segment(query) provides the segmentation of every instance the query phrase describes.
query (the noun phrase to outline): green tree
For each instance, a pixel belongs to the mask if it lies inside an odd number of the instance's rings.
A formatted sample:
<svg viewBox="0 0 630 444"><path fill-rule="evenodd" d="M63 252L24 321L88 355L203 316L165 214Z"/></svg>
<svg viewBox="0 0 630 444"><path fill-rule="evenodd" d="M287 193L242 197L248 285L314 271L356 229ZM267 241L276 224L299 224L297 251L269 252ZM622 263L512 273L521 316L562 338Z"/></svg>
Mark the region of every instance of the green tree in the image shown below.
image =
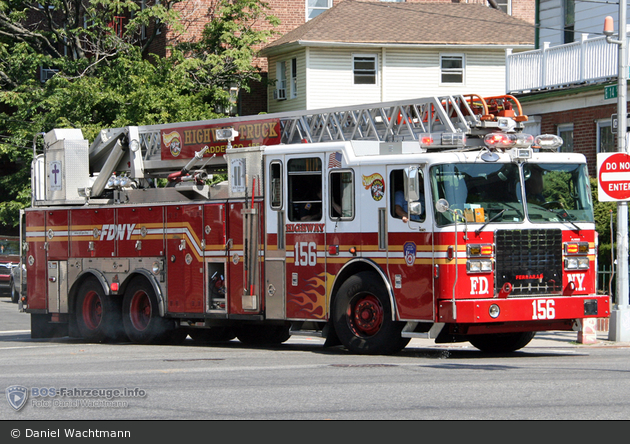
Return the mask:
<svg viewBox="0 0 630 444"><path fill-rule="evenodd" d="M600 265L611 265L611 251L616 242L617 210L617 206L616 202L600 202L598 199L598 183L597 178L591 177L590 183L593 199L594 214L599 243L598 252L598 261ZM611 230L611 218L612 220L612 233Z"/></svg>
<svg viewBox="0 0 630 444"><path fill-rule="evenodd" d="M268 6L261 0L213 0L205 16L208 22L202 36L193 41L171 41L164 56L148 52L159 33L168 31L168 36L190 36L181 14L187 5L185 0L157 1L143 8L133 0L87 0L81 1L55 0L0 0L0 163L2 167L0 181L0 224L15 226L18 222L18 210L30 204L30 165L36 136L56 128L81 128L86 138L92 140L100 129L131 124L142 125L214 118L230 104L229 86L248 90L250 82L261 79L259 68L253 63L258 47L274 34L273 29L279 21L268 13ZM44 82L39 79L43 69L51 78Z"/></svg>

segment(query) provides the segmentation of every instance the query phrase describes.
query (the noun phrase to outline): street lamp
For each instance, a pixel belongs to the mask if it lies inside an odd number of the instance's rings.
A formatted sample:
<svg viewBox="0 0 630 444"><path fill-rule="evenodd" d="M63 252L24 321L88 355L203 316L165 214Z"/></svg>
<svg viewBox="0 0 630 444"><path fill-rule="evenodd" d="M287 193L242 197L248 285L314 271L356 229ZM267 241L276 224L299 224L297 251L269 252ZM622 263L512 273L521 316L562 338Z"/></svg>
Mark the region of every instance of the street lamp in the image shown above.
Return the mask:
<svg viewBox="0 0 630 444"><path fill-rule="evenodd" d="M609 340L625 342L630 340L630 314L628 280L628 207L626 201L618 201L617 206L617 259L616 282L617 306L612 310L609 328ZM617 109L618 123L617 152L627 153L627 88L628 62L626 36L626 0L619 0L619 31L617 41L612 38L614 31L613 17L609 16L605 18L603 31L607 42L618 45L618 93Z"/></svg>

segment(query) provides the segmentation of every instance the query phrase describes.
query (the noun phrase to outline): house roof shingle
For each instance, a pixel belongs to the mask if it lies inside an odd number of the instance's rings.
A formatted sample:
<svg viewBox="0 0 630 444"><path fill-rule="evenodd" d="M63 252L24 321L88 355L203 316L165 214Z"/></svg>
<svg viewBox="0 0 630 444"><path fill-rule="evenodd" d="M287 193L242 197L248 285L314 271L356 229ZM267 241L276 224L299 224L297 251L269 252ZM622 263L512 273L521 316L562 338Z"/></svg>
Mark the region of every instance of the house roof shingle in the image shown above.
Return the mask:
<svg viewBox="0 0 630 444"><path fill-rule="evenodd" d="M391 44L441 44L464 45L534 45L534 26L524 21L480 4L452 3L412 3L368 2L353 0L345 0L266 46L263 53L287 44L303 42L338 43Z"/></svg>

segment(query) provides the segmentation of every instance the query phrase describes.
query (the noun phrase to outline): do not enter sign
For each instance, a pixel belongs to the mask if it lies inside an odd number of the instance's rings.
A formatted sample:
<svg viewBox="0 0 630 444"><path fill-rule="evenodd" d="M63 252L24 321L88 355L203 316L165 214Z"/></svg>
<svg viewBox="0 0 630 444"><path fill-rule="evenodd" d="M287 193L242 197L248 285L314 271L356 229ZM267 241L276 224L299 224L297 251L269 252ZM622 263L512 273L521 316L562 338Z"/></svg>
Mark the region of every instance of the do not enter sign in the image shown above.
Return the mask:
<svg viewBox="0 0 630 444"><path fill-rule="evenodd" d="M597 155L598 165L598 201L626 201L630 200L630 155L623 153L601 153Z"/></svg>

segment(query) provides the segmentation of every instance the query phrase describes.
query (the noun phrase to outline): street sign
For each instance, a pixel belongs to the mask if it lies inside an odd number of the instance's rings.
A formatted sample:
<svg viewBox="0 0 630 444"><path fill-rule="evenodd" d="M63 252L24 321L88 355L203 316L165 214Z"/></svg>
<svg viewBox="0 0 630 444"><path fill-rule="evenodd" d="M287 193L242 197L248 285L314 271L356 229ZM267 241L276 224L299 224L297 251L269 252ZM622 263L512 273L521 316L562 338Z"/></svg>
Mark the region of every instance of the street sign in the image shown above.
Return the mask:
<svg viewBox="0 0 630 444"><path fill-rule="evenodd" d="M611 115L611 132L615 135L618 131L618 117L617 113L615 113ZM626 132L630 132L630 113L628 113L627 116L627 123L626 121L627 127Z"/></svg>
<svg viewBox="0 0 630 444"><path fill-rule="evenodd" d="M613 85L605 86L604 93L604 99L610 99L617 98L618 91L617 84Z"/></svg>
<svg viewBox="0 0 630 444"><path fill-rule="evenodd" d="M625 153L599 153L597 156L598 170L598 199L600 202L613 201L630 201L630 155Z"/></svg>

